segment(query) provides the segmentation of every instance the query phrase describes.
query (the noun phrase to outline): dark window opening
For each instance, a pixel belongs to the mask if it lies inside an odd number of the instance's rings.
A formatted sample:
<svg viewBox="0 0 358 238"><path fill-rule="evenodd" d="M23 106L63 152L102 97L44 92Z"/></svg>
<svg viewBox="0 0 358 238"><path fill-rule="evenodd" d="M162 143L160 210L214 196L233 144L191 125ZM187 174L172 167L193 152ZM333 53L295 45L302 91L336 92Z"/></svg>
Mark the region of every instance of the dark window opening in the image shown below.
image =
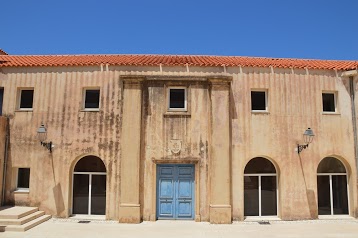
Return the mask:
<svg viewBox="0 0 358 238"><path fill-rule="evenodd" d="M74 169L75 172L106 172L106 169L104 164L102 160L99 158L95 156L85 156L78 161Z"/></svg>
<svg viewBox="0 0 358 238"><path fill-rule="evenodd" d="M33 106L33 96L34 90L21 90L20 101L20 109L24 108L25 109L31 109Z"/></svg>
<svg viewBox="0 0 358 238"><path fill-rule="evenodd" d="M185 89L170 89L170 94L169 108L172 109L185 109Z"/></svg>
<svg viewBox="0 0 358 238"><path fill-rule="evenodd" d="M100 94L100 90L86 90L85 93L85 109L98 109L99 107Z"/></svg>
<svg viewBox="0 0 358 238"><path fill-rule="evenodd" d="M252 110L266 110L266 92L262 91L261 92L257 91L252 91L251 94L251 100Z"/></svg>
<svg viewBox="0 0 358 238"><path fill-rule="evenodd" d="M334 93L322 93L323 109L324 112L335 112L335 97Z"/></svg>
<svg viewBox="0 0 358 238"><path fill-rule="evenodd" d="M326 157L320 162L317 169L317 173L346 173L346 171L345 167L342 162L337 159L333 157Z"/></svg>
<svg viewBox="0 0 358 238"><path fill-rule="evenodd" d="M18 177L17 184L17 188L29 188L30 172L30 168L19 168L18 171Z"/></svg>
<svg viewBox="0 0 358 238"><path fill-rule="evenodd" d="M0 88L0 117L2 114L3 102L4 88Z"/></svg>

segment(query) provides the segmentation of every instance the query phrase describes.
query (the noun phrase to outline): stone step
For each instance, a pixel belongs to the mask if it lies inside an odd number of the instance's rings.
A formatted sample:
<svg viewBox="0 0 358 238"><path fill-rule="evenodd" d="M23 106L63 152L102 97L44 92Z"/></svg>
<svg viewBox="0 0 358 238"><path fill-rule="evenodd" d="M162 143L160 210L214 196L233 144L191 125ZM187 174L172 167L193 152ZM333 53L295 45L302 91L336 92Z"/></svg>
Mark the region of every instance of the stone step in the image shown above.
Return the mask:
<svg viewBox="0 0 358 238"><path fill-rule="evenodd" d="M32 228L50 219L51 217L51 215L43 215L31 221L21 225L9 225L5 227L5 231L14 231L23 232Z"/></svg>
<svg viewBox="0 0 358 238"><path fill-rule="evenodd" d="M0 219L0 226L13 225L20 225L24 224L41 216L45 214L45 212L43 211L37 211L35 212L30 214L19 219Z"/></svg>
<svg viewBox="0 0 358 238"><path fill-rule="evenodd" d="M0 219L19 219L37 211L38 211L38 208L36 207L26 207L17 206L13 207L2 207L0 211Z"/></svg>

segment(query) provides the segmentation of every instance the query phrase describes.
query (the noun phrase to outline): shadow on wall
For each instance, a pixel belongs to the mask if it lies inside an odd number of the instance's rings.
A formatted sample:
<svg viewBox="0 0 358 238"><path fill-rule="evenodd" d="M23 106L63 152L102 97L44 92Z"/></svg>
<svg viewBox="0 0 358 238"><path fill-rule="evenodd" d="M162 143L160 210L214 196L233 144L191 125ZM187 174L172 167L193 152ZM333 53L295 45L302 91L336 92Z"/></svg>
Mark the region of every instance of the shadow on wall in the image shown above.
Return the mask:
<svg viewBox="0 0 358 238"><path fill-rule="evenodd" d="M61 212L62 214L65 210L64 200L63 198L61 185L58 182L53 188L53 195L55 200L56 212L57 216L61 216Z"/></svg>
<svg viewBox="0 0 358 238"><path fill-rule="evenodd" d="M315 194L314 190L310 189L307 188L307 186L305 174L303 168L302 162L302 158L301 158L300 154L298 154L301 167L301 170L304 181L305 186L306 190L306 194L309 210L311 218L312 219L317 219L318 217L318 213L317 208L318 206L316 201Z"/></svg>
<svg viewBox="0 0 358 238"><path fill-rule="evenodd" d="M57 216L61 216L61 213L65 211L64 198L63 200L62 189L61 184L56 182L54 165L53 161L53 157L51 153L51 161L52 173L55 186L54 186L52 190L55 201L56 211Z"/></svg>
<svg viewBox="0 0 358 238"><path fill-rule="evenodd" d="M315 192L311 189L307 189L307 186L306 188L306 194L309 208L310 214L312 219L317 219L318 217L317 206L318 206L316 201Z"/></svg>

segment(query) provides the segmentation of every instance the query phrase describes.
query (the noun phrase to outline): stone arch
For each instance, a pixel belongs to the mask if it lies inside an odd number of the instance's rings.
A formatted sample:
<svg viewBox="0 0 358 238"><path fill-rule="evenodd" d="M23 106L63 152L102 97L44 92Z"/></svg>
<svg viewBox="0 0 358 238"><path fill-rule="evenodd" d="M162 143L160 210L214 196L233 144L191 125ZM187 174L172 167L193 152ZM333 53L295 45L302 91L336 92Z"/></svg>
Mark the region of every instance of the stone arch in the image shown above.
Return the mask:
<svg viewBox="0 0 358 238"><path fill-rule="evenodd" d="M266 156L259 156L251 158L246 164L243 173L244 179L244 216L278 216L279 210L279 180L279 168L277 164L270 158Z"/></svg>
<svg viewBox="0 0 358 238"><path fill-rule="evenodd" d="M343 157L335 155L331 155L321 158L316 166L317 182L317 189L318 211L318 215L347 215L351 214L351 203L352 199L351 197L352 191L351 187L352 182L350 178L351 168L349 164Z"/></svg>
<svg viewBox="0 0 358 238"><path fill-rule="evenodd" d="M243 169L243 174L244 174L246 166L248 165L251 160L252 162L252 159L258 158L262 158L266 159L272 163L275 168L277 176L279 177L280 175L280 168L278 164L275 159L274 159L271 157L264 155L259 155L257 156L252 157L247 161L246 162L246 163Z"/></svg>
<svg viewBox="0 0 358 238"><path fill-rule="evenodd" d="M344 166L348 177L350 175L352 170L351 169L350 163L343 157L338 155L332 154L333 155L328 155L321 158L320 159L316 165L316 174L318 169L318 168L322 161L327 158L331 157L336 159L342 163Z"/></svg>
<svg viewBox="0 0 358 238"><path fill-rule="evenodd" d="M73 192L74 174L76 165L83 159L84 159L87 157L94 157L100 161L102 162L106 175L106 181L107 181L107 176L108 168L105 162L101 157L96 154L92 153L84 153L86 154L82 154L74 158L70 164L68 171L68 179L69 177L68 190L68 216L69 216L73 214L73 204L74 206L73 199ZM107 205L108 196L106 196L106 203ZM108 184L107 182L106 183L106 189L107 191ZM107 211L107 207L106 205L106 209Z"/></svg>
<svg viewBox="0 0 358 238"><path fill-rule="evenodd" d="M98 155L94 153L84 153L86 154L82 154L76 157L71 161L68 172L69 175L72 175L73 172L75 167L79 160L80 160L85 157L89 156L93 156L98 158L101 159L106 169L107 172L108 170L108 168L105 161Z"/></svg>

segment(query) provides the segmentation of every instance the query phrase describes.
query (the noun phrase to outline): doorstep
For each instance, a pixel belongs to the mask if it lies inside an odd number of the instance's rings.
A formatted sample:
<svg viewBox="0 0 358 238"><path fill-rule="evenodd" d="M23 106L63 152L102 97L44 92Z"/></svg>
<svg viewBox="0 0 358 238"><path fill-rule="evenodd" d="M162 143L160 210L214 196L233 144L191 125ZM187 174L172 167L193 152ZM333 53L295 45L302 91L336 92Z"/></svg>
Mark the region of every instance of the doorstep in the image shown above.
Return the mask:
<svg viewBox="0 0 358 238"><path fill-rule="evenodd" d="M318 218L320 220L355 220L355 218L351 216L347 215L319 215Z"/></svg>
<svg viewBox="0 0 358 238"><path fill-rule="evenodd" d="M91 220L102 221L106 220L106 216L104 215L73 215L69 217L69 219L78 220Z"/></svg>
<svg viewBox="0 0 358 238"><path fill-rule="evenodd" d="M252 216L254 217L246 217L244 220L244 222L251 222L266 221L280 221L282 220L278 217L276 216L266 216L258 217L258 216L256 217Z"/></svg>

